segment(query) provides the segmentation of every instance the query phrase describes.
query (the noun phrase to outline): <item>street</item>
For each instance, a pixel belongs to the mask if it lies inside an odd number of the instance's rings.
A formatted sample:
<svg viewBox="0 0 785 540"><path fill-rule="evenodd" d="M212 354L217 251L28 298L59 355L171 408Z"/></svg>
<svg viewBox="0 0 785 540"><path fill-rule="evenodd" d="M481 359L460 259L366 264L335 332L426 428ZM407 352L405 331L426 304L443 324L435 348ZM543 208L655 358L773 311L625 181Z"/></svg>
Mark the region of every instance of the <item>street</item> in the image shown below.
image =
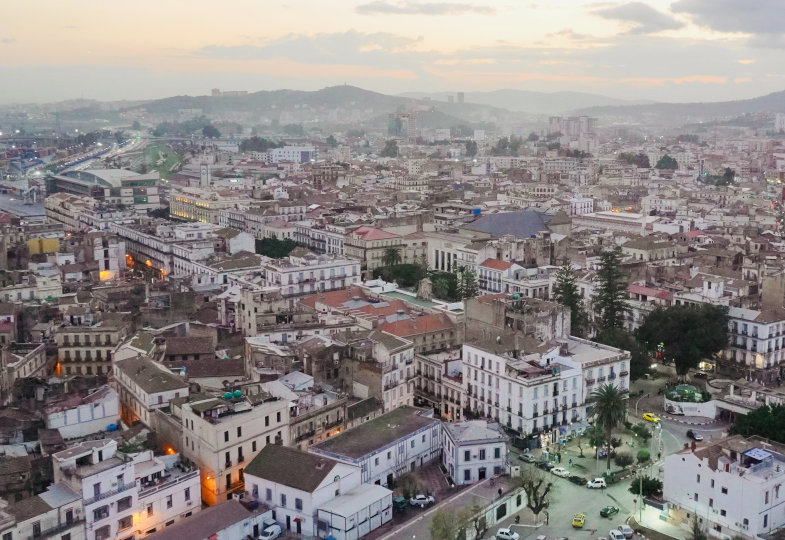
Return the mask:
<svg viewBox="0 0 785 540"><path fill-rule="evenodd" d="M22 217L43 216L44 214L43 204L39 201L37 204L25 205L22 196L16 195L0 194L0 210L16 216Z"/></svg>

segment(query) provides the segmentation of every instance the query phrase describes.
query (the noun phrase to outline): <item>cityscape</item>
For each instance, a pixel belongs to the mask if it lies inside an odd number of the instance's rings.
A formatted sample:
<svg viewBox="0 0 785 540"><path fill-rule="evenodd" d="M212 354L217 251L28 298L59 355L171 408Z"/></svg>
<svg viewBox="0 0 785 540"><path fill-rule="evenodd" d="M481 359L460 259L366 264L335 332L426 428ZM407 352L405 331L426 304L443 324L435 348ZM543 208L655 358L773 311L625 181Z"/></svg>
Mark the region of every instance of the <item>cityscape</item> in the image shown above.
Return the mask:
<svg viewBox="0 0 785 540"><path fill-rule="evenodd" d="M310 0L275 7L237 0L226 5L140 2L126 7L44 1L38 10L22 4L2 8L10 24L0 23L0 351L0 540L785 540L785 75L780 58L785 41L785 12L776 0L658 0L504 5L494 2Z"/></svg>

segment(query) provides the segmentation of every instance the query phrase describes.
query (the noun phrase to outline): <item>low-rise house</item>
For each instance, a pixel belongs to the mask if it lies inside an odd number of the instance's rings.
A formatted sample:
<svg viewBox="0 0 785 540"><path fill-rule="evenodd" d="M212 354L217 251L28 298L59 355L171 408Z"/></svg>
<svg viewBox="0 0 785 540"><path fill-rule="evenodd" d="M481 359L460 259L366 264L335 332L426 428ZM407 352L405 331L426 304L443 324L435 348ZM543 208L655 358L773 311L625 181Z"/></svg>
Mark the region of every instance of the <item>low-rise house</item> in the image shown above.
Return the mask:
<svg viewBox="0 0 785 540"><path fill-rule="evenodd" d="M114 377L119 393L122 419L129 426L138 420L148 426L151 425L152 414L154 410L168 406L170 399L188 396L189 392L189 384L182 378L172 373L156 362L146 357L140 356L115 362L114 369Z"/></svg>
<svg viewBox="0 0 785 540"><path fill-rule="evenodd" d="M483 420L471 420L462 422L443 423L443 445L442 463L456 484L465 484L480 481L489 477L507 473L509 469L507 438L498 424L490 424Z"/></svg>
<svg viewBox="0 0 785 540"><path fill-rule="evenodd" d="M50 486L44 493L18 501L3 508L0 512L0 538L7 540L39 539L55 538L73 540L82 540L86 538L84 525L85 521L82 505L82 497L64 484L58 483Z"/></svg>
<svg viewBox="0 0 785 540"><path fill-rule="evenodd" d="M238 501L233 499L211 507L207 508L194 516L157 531L149 536L149 540L177 540L190 539L235 540L248 537L255 538L264 530L265 526L271 519L271 512L266 506L260 506L255 509L249 509Z"/></svg>
<svg viewBox="0 0 785 540"><path fill-rule="evenodd" d="M73 439L108 430L112 425L116 426L120 419L120 409L118 393L109 386L103 386L84 396L75 395L67 396L59 401L49 403L45 410L47 429L57 429L64 439Z"/></svg>

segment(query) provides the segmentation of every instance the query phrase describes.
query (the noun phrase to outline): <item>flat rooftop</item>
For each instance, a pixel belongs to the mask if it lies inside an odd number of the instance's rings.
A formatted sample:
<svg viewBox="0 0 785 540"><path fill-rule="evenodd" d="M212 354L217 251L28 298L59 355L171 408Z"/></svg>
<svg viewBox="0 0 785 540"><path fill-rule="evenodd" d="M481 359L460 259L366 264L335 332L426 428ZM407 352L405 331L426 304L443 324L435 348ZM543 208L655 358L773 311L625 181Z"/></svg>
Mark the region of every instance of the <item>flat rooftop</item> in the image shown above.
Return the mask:
<svg viewBox="0 0 785 540"><path fill-rule="evenodd" d="M436 419L422 415L426 410L408 406L404 406L396 409L338 435L327 439L310 447L310 451L354 459L360 458L409 435L427 426L438 423Z"/></svg>

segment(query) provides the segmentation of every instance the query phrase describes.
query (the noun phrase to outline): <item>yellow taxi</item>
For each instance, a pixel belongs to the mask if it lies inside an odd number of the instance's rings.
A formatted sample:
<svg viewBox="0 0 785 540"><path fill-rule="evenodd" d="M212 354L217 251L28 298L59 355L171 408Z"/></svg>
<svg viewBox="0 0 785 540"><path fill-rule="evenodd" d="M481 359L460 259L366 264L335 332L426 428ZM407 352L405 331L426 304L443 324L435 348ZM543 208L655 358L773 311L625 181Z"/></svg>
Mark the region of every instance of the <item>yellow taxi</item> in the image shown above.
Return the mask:
<svg viewBox="0 0 785 540"><path fill-rule="evenodd" d="M573 516L572 521L572 526L576 528L581 528L583 527L585 523L586 515L582 513L580 513Z"/></svg>
<svg viewBox="0 0 785 540"><path fill-rule="evenodd" d="M660 422L660 418L656 415L653 413L647 412L642 415L643 419L649 422L655 423L659 423Z"/></svg>

